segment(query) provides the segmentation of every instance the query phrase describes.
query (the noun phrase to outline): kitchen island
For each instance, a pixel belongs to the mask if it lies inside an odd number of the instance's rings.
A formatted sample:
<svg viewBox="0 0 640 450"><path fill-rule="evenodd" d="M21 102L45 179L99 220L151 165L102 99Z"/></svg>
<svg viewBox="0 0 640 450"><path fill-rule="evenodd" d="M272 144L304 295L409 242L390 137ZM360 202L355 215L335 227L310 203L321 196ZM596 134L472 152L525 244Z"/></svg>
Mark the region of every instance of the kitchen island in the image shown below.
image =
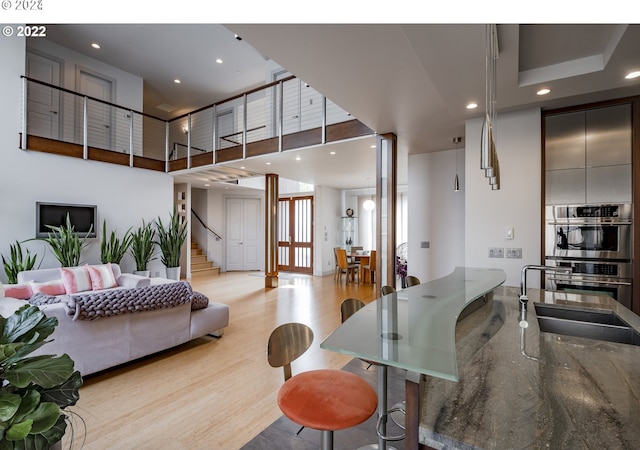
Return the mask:
<svg viewBox="0 0 640 450"><path fill-rule="evenodd" d="M480 305L475 305L472 314L462 314L456 326L456 354L458 374L457 382L437 377L423 376L420 385L420 415L419 440L422 446L451 449L513 449L517 448L584 449L640 449L640 346L540 332L534 303L541 303L571 308L612 310L634 329L640 331L640 318L609 297L598 295L590 296L530 289L526 320L522 317L517 288L499 287L494 292L493 298Z"/></svg>

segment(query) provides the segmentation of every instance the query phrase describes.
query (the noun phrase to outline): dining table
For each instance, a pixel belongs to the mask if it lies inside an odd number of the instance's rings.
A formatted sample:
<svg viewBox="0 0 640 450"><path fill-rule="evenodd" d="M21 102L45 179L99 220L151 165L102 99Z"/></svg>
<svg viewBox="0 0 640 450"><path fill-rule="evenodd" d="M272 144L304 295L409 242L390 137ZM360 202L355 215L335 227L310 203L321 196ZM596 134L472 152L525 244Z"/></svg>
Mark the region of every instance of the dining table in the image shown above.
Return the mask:
<svg viewBox="0 0 640 450"><path fill-rule="evenodd" d="M361 280L362 272L361 267L369 264L370 260L370 253L358 252L351 252L346 254L349 260L356 263L360 266L358 269L358 282L362 284L362 278Z"/></svg>
<svg viewBox="0 0 640 450"><path fill-rule="evenodd" d="M455 335L456 322L463 310L473 302L485 299L488 294L506 281L506 273L500 269L464 267L456 267L452 273L442 278L430 281L383 296L369 303L354 314L322 341L320 348L375 362L378 367L378 450L387 450L387 441L382 437L386 432L387 400L386 396L387 370L388 366L406 369L405 384L405 449L419 449L419 414L420 410L419 385L421 377L430 376L457 382L458 376Z"/></svg>

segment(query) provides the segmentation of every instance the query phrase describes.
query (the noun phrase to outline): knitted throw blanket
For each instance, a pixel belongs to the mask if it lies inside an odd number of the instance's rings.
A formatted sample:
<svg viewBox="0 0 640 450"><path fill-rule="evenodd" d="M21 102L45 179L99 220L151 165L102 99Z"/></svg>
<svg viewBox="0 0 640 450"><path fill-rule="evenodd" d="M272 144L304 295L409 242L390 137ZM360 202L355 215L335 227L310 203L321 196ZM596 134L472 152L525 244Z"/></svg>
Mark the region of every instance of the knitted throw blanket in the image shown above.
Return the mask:
<svg viewBox="0 0 640 450"><path fill-rule="evenodd" d="M30 304L41 305L55 303L63 303L68 317L74 320L95 320L101 317L109 317L129 313L175 307L191 301L195 294L199 304L195 305L195 309L206 307L209 300L201 294L193 292L188 282L181 281L179 282L149 286L139 288L90 291L73 295L54 296L34 295L30 300Z"/></svg>

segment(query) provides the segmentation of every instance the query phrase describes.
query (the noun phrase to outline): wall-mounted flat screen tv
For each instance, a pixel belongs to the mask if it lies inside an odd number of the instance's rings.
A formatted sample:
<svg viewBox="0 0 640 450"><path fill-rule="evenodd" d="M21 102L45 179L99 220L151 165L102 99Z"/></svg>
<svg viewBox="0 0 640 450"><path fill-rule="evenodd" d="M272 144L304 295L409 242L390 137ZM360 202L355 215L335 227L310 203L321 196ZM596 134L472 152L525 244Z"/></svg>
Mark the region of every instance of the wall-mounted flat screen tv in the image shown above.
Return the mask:
<svg viewBox="0 0 640 450"><path fill-rule="evenodd" d="M36 237L41 238L46 238L49 234L54 232L47 225L59 227L66 225L66 218L68 213L72 225L76 233L81 237L96 238L97 205L86 205L68 204L36 202Z"/></svg>

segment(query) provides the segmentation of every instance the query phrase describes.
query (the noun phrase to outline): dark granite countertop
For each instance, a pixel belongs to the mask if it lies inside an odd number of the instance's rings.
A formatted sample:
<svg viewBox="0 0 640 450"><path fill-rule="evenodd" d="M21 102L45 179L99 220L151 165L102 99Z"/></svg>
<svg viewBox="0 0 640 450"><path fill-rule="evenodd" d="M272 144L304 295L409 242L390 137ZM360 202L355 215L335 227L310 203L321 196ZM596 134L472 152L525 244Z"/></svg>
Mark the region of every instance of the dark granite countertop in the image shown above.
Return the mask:
<svg viewBox="0 0 640 450"><path fill-rule="evenodd" d="M420 442L435 448L446 449L515 449L519 448L572 449L640 449L640 346L628 345L540 332L533 303L547 303L568 307L613 310L631 326L640 331L640 318L610 298L598 295L592 296L529 289L528 327L522 329L517 288L499 287L488 303L458 322L456 329L456 342L459 382L427 377L421 384ZM521 349L524 337L524 355Z"/></svg>

